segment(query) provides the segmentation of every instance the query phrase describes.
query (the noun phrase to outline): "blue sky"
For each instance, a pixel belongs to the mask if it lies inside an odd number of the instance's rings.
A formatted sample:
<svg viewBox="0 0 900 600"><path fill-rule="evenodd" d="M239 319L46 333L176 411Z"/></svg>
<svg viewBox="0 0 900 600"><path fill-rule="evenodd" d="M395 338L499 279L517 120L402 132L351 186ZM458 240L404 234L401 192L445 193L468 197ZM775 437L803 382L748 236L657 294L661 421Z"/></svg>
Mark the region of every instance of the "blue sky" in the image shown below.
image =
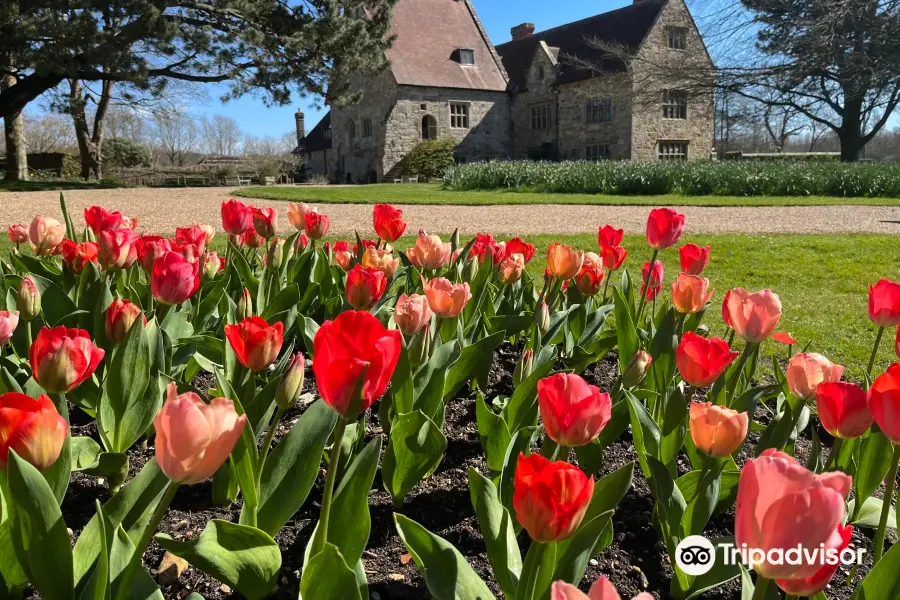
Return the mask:
<svg viewBox="0 0 900 600"><path fill-rule="evenodd" d="M630 4L633 0L558 0L550 4L545 0L472 0L494 44L499 44L510 40L510 27L526 21L534 22L538 31L581 19ZM207 115L222 114L235 118L243 130L258 136L269 135L277 136L293 129L293 114L299 106L306 114L306 128L311 129L324 113L324 109L314 108L311 99L297 99L293 105L281 107L266 107L262 101L249 96L223 104L217 99L222 92L214 86L208 86L209 100L204 104L199 104L193 107L194 112Z"/></svg>

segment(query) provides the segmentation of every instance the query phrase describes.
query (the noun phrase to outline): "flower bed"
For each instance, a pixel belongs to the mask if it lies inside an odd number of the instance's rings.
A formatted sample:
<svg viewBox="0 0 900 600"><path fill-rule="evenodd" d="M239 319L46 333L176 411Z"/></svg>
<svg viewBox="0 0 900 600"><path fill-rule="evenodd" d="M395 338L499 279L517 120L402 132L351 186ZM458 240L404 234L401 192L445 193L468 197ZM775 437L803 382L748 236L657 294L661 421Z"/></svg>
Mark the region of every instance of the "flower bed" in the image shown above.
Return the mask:
<svg viewBox="0 0 900 600"><path fill-rule="evenodd" d="M805 162L708 162L702 161L645 163L617 161L547 163L528 161L500 161L456 166L447 173L445 180L449 188L457 191L506 189L546 193L578 193L620 195L649 195L676 194L690 196L771 196L900 197L900 167L891 164L857 163L853 164Z"/></svg>
<svg viewBox="0 0 900 600"><path fill-rule="evenodd" d="M900 455L900 364L872 373L880 342L893 339L900 319L900 284L883 279L869 289L869 317L879 329L863 385L842 381L843 369L778 329L783 307L776 293L735 288L724 294L720 311L729 331L719 339L703 323L715 294L703 274L715 249L680 245L680 273L667 285L659 257L678 246L685 217L670 209L650 210L646 236L654 255L632 280L620 229L600 227L596 253L556 243L547 248L543 278L528 275L536 248L520 238L501 242L486 234L446 241L422 231L405 252L391 247L407 229L401 211L384 204L373 208L375 240L327 241L329 218L308 205L289 205L293 233L280 239L274 209L254 209L234 200L222 204L222 226L229 238L223 257L208 248L216 230L200 223L177 229L174 238L137 234L138 220L96 206L84 211L88 229L78 234L61 200L62 222L43 215L7 231L16 248L1 263L6 310L0 312L0 565L6 592L52 598L224 597L334 599L393 598L573 600L607 598L775 598L780 596L891 599L900 578L900 547L889 546L897 526L891 503ZM784 562L782 553L801 548L849 556L864 551L857 567L820 563L808 555ZM727 559L722 543L763 553L744 567Z"/></svg>

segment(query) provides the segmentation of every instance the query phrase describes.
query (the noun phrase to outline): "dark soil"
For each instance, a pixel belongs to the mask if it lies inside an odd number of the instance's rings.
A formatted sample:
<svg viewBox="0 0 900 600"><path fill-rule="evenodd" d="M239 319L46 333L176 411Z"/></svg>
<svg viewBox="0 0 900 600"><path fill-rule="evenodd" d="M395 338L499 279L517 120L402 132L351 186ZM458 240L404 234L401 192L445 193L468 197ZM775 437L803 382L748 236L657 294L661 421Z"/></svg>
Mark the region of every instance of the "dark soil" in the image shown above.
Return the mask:
<svg viewBox="0 0 900 600"><path fill-rule="evenodd" d="M474 395L467 387L447 405L445 432L448 440L447 452L436 473L413 490L399 511L454 544L478 573L498 593L469 496L467 470L471 467L487 473L476 425ZM652 524L653 501L648 484L636 463L634 485L619 504L613 517L614 541L598 558L591 560L581 587L586 590L598 576L607 575L625 599L647 590L660 599L668 598L673 566ZM372 600L414 600L430 598L422 578L394 529L392 500L383 486L378 472L369 501L372 520L370 539L363 557ZM274 599L296 599L304 550L318 518L324 475L322 471L304 505L276 537L284 561ZM199 536L210 518L238 521L240 502L226 508L212 505L211 482L181 487L159 529L180 540ZM89 475L74 473L63 507L65 520L76 536L94 514L94 500L106 501L109 493L105 482ZM182 598L194 591L209 599L239 598L228 587L190 566L176 582L161 587L165 598ZM856 528L851 546L867 548L867 564L856 573L851 587L845 584L849 570L842 567L826 593L831 600L845 600L870 568L873 530ZM512 371L519 351L506 344L495 353L486 398L512 393ZM605 450L601 476L637 459L629 430ZM616 356L611 354L585 372L585 379L606 391L616 378ZM733 534L734 509L713 517L706 530L708 537ZM153 457L153 448L136 445L130 453L130 479ZM714 600L740 599L740 583L734 581L702 596ZM75 409L71 434L96 436L96 425ZM144 567L154 576L165 552L153 541L144 556ZM376 407L369 412L366 439L383 434ZM276 432L276 440L284 435L303 411L295 409L289 411ZM797 444L797 458L804 461L811 447L809 428ZM215 386L213 379L200 377L192 383L202 390ZM752 457L752 444L747 444L738 460L739 464ZM311 371L306 378L304 393L316 391ZM678 467L685 473L690 467L685 456ZM756 418L766 422L769 414L761 408ZM520 536L523 553L527 548L527 534ZM755 442L759 434L754 431L750 440Z"/></svg>

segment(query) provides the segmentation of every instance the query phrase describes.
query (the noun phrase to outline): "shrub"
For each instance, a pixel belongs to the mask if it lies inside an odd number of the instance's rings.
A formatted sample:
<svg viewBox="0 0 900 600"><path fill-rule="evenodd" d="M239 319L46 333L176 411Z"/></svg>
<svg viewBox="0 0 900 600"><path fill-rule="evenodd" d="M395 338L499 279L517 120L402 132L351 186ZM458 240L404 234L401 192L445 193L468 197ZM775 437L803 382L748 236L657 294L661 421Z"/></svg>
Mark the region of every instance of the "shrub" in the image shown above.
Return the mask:
<svg viewBox="0 0 900 600"><path fill-rule="evenodd" d="M422 177L432 179L441 178L447 170L453 167L455 163L455 151L458 143L453 139L447 137L423 141L416 145L406 158L408 171Z"/></svg>
<svg viewBox="0 0 900 600"><path fill-rule="evenodd" d="M103 162L107 167L116 168L125 168L148 167L151 165L151 155L149 149L124 138L110 138L104 142L102 149L102 154Z"/></svg>
<svg viewBox="0 0 900 600"><path fill-rule="evenodd" d="M642 163L621 161L581 162L560 162L505 161L462 165L449 169L444 180L452 190L503 189L549 193L577 193L623 195L653 195L657 194L747 196L772 195L783 196L900 197L900 165L865 163L848 164L818 161L806 162L719 162L699 161L683 163L666 162Z"/></svg>

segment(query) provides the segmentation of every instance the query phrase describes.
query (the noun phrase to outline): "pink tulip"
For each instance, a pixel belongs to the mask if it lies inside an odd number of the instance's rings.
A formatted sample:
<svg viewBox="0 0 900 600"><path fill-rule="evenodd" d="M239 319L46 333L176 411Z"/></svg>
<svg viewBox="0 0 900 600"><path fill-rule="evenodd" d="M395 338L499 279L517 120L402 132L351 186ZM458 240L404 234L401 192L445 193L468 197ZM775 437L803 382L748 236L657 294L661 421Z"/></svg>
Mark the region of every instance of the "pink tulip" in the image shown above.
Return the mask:
<svg viewBox="0 0 900 600"><path fill-rule="evenodd" d="M54 250L62 241L66 232L65 226L55 219L37 215L34 218L29 227L29 238L35 253L42 255L52 254Z"/></svg>
<svg viewBox="0 0 900 600"><path fill-rule="evenodd" d="M841 532L845 510L845 502L851 487L851 477L837 471L816 474L806 469L792 457L774 449L767 449L757 458L747 461L740 476L736 508L735 529L735 546L761 550L768 555L770 550L779 549L783 552L799 547L810 549L823 547L827 551L840 548L843 542ZM771 564L765 560L754 567L758 574L767 578L796 579L814 576L821 566L801 559L801 564Z"/></svg>
<svg viewBox="0 0 900 600"><path fill-rule="evenodd" d="M395 307L394 314L394 320L399 328L405 335L410 336L418 333L422 331L430 324L433 314L426 296L415 294L409 295L401 294Z"/></svg>
<svg viewBox="0 0 900 600"><path fill-rule="evenodd" d="M551 596L550 600L622 600L614 586L605 576L600 576L592 586L586 595L573 585L560 581L554 582L551 589ZM642 592L631 600L655 600L653 596L646 592Z"/></svg>
<svg viewBox="0 0 900 600"><path fill-rule="evenodd" d="M19 312L0 311L0 346L6 343L12 336L19 322Z"/></svg>
<svg viewBox="0 0 900 600"><path fill-rule="evenodd" d="M727 312L726 323L730 325L741 338L752 343L759 343L769 338L779 323L782 313L781 301L777 295L768 290L763 290L753 293L741 288L732 289L726 298L727 304L723 306L723 314Z"/></svg>
<svg viewBox="0 0 900 600"><path fill-rule="evenodd" d="M808 400L815 397L818 385L822 383L836 382L840 380L844 370L843 366L832 363L823 355L816 353L797 353L791 357L786 370L786 379L791 393L803 400Z"/></svg>
<svg viewBox="0 0 900 600"><path fill-rule="evenodd" d="M184 484L191 484L206 480L225 462L241 435L247 419L246 415L237 415L232 401L224 398L215 398L208 404L204 403L197 394L190 392L180 395L176 393L176 385L173 381L167 388L167 397L162 409L154 420L154 428L156 432L155 455L161 469L170 480Z"/></svg>

